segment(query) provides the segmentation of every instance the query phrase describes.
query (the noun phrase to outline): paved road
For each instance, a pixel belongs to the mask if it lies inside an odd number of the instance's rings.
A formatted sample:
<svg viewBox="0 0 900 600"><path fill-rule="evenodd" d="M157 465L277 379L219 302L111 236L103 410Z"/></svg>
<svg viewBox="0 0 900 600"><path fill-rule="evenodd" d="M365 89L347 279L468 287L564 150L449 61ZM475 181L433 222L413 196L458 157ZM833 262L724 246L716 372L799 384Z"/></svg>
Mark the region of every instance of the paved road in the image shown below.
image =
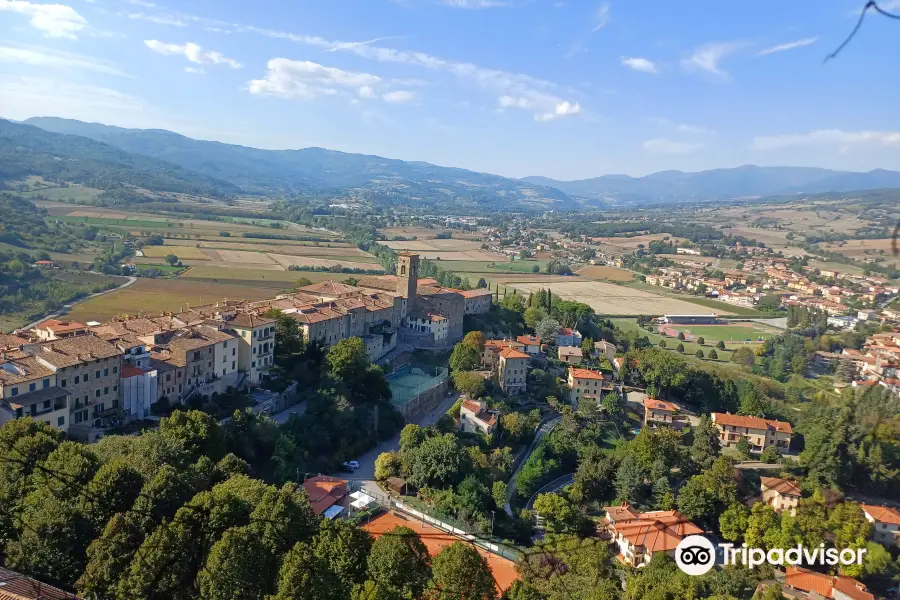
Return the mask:
<svg viewBox="0 0 900 600"><path fill-rule="evenodd" d="M507 502L504 507L505 512L511 517L514 516L511 507L511 501L515 492L515 477L538 445L543 437L551 432L561 420L561 417L556 417L548 421L539 427L534 439L529 447L525 456L520 462L517 468L510 478L508 488Z"/></svg>
<svg viewBox="0 0 900 600"><path fill-rule="evenodd" d="M58 317L64 315L72 308L77 305L90 299L121 290L132 285L137 281L137 277L129 276L127 281L118 287L92 294L80 299L64 305L58 310L22 327L22 329L30 329L42 322L48 319Z"/></svg>
<svg viewBox="0 0 900 600"><path fill-rule="evenodd" d="M399 450L399 440L400 436L399 431L395 436L378 444L373 448L356 459L360 463L360 467L349 477L372 494L377 494L383 497L384 494L376 484L374 476L374 463L380 453ZM434 410L422 416L416 423L422 427L426 427L432 425L449 410L459 397L459 393L454 391L452 395L446 396ZM350 474L337 472L334 476L346 478Z"/></svg>

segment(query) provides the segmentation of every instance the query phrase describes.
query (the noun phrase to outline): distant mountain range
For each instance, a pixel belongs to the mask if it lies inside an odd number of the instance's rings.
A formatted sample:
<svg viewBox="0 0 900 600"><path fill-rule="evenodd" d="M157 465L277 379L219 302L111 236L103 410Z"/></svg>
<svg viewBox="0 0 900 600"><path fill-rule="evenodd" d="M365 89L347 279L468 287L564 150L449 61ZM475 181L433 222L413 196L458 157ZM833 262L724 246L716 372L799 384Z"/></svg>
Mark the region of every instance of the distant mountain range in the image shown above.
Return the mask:
<svg viewBox="0 0 900 600"><path fill-rule="evenodd" d="M266 150L189 138L169 131L129 129L52 117L35 117L20 123L0 120L0 159L9 157L6 165L0 160L0 180L31 174L84 183L107 189L114 184L126 184L154 191L181 192L215 196L258 195L316 198L337 202L364 202L380 205L427 206L442 212L566 210L614 205L713 200L774 195L852 191L900 187L900 172L877 170L861 173L814 168L746 166L697 172L665 171L641 177L610 175L575 181L561 181L542 177L510 178L449 167L313 148L293 150Z"/></svg>
<svg viewBox="0 0 900 600"><path fill-rule="evenodd" d="M488 210L567 209L577 206L568 196L557 189L500 176L432 165L424 162L410 162L367 155L345 153L318 148L291 150L264 150L217 142L196 140L169 131L128 129L59 118L37 117L24 122L55 133L78 135L104 143L129 153L153 157L228 183L249 194L280 195L302 195L329 198L368 201L378 204L399 204L428 205L456 210L467 207Z"/></svg>
<svg viewBox="0 0 900 600"><path fill-rule="evenodd" d="M560 181L538 176L527 177L522 180L535 184L554 187L571 196L596 200L639 203L701 200L808 193L841 192L883 188L900 187L900 172L877 169L865 173L801 167L763 167L747 165L742 167L688 173L679 171L664 171L641 177L622 175L610 175L575 181Z"/></svg>

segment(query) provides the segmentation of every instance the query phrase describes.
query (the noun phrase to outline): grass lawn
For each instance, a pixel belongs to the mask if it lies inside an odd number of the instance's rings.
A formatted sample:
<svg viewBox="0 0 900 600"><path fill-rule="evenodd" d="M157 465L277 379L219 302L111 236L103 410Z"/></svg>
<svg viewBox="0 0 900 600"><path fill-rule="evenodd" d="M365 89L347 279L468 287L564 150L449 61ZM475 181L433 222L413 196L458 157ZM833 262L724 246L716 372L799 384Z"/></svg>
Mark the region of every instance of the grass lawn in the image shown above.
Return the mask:
<svg viewBox="0 0 900 600"><path fill-rule="evenodd" d="M52 201L93 201L102 191L102 190L76 185L71 185L67 187L57 187L53 184L49 184L49 188L42 185L33 185L32 190L21 194L23 196L31 199L39 195L43 198Z"/></svg>
<svg viewBox="0 0 900 600"><path fill-rule="evenodd" d="M809 266L815 268L836 271L843 274L862 275L865 269L855 266L837 262L826 262L815 260L809 260Z"/></svg>
<svg viewBox="0 0 900 600"><path fill-rule="evenodd" d="M704 355L708 355L711 350L715 349L718 355L718 360L712 361L707 358L702 359L709 362L713 362L717 364L730 364L732 350L745 344L729 344L726 340L726 350L720 350L715 347L715 343L709 343L708 341L704 347L689 341L680 342L677 337L665 337L658 333L651 333L638 327L635 319L612 318L611 320L615 325L624 330L638 330L649 338L652 345L658 347L660 340L665 339L667 346L667 350L674 352L679 343L684 345L685 350L684 355L693 358L698 349L703 349ZM754 350L759 344L746 344Z"/></svg>
<svg viewBox="0 0 900 600"><path fill-rule="evenodd" d="M456 272L483 273L497 272L529 274L533 272L533 267L537 265L543 274L548 260L519 260L511 262L498 258L497 261L462 261L438 260L430 261L442 268ZM491 263L495 266L490 267Z"/></svg>
<svg viewBox="0 0 900 600"><path fill-rule="evenodd" d="M673 325L667 326L672 329L689 333L697 337L704 337L708 341L742 342L748 338L755 341L760 337L767 339L779 335L772 329L757 323L744 323L732 325Z"/></svg>
<svg viewBox="0 0 900 600"><path fill-rule="evenodd" d="M178 274L184 271L186 267L179 267L166 264L136 264L135 266L138 272L142 272L151 269L155 269L166 275Z"/></svg>
<svg viewBox="0 0 900 600"><path fill-rule="evenodd" d="M181 275L180 279L210 280L226 282L234 280L252 282L275 281L289 286L302 278L306 278L315 283L328 280L342 281L349 277L359 278L363 275L356 275L340 273L291 271L275 271L234 268L227 268L203 266L192 266Z"/></svg>

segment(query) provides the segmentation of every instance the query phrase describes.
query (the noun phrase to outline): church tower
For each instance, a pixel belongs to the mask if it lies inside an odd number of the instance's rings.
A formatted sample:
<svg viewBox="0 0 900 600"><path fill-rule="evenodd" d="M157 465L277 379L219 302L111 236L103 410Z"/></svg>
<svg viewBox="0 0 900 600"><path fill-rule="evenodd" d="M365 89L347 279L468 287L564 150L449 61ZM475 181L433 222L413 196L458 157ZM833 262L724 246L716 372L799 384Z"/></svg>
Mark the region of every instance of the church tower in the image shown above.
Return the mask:
<svg viewBox="0 0 900 600"><path fill-rule="evenodd" d="M397 276L396 293L402 297L406 298L411 308L416 296L419 265L419 254L405 253L398 253L397 264Z"/></svg>

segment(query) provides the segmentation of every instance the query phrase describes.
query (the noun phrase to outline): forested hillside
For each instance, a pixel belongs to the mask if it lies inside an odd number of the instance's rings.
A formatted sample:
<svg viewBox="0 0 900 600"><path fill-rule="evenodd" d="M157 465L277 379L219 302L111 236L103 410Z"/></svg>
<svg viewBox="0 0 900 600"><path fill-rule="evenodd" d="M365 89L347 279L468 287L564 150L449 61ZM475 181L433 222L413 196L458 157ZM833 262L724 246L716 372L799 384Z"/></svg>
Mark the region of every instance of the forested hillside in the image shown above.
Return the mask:
<svg viewBox="0 0 900 600"><path fill-rule="evenodd" d="M29 176L39 176L49 181L78 183L98 189L111 190L126 186L159 192L169 192L211 196L223 196L239 192L237 187L209 176L189 171L185 168L150 157L131 154L103 143L85 137L52 133L33 126L0 120L0 182L21 180Z"/></svg>

